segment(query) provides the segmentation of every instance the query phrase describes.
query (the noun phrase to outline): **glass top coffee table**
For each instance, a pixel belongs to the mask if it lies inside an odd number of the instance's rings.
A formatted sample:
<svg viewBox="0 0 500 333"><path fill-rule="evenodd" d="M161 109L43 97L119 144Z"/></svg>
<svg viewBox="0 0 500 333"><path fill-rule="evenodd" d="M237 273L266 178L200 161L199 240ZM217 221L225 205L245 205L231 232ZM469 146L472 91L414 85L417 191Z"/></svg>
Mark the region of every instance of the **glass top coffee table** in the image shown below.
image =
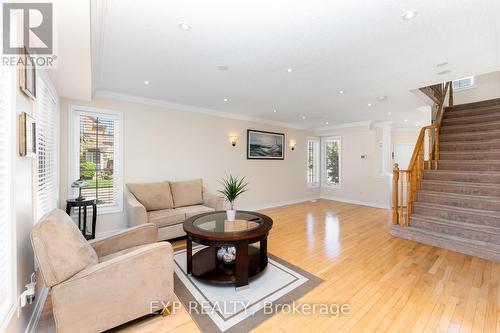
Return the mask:
<svg viewBox="0 0 500 333"><path fill-rule="evenodd" d="M187 236L187 273L209 282L216 283L227 283L234 284L237 288L247 286L249 279L258 275L264 270L268 263L267 252L267 237L273 223L271 218L260 213L245 211L237 211L235 221L227 221L226 211L217 211L194 216L186 220L183 226ZM228 263L218 258L217 253L220 248L234 247L236 251L235 263ZM193 254L192 247L193 242L207 246ZM257 242L261 242L259 248L250 245Z"/></svg>

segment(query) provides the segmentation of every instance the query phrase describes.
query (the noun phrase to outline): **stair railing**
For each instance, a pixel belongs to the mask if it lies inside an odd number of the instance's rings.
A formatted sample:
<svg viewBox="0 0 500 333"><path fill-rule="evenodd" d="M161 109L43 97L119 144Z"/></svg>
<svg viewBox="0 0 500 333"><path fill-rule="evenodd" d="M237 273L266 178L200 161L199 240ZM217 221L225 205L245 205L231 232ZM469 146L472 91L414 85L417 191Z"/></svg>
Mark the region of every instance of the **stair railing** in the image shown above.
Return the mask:
<svg viewBox="0 0 500 333"><path fill-rule="evenodd" d="M393 214L392 218L393 224L398 224L402 226L409 226L409 218L412 212L412 205L416 201L418 192L420 188L425 169L438 169L439 165L439 133L444 113L445 102L448 94L448 105L453 106L453 97L452 82L447 82L446 84L442 84L440 89L435 85L428 89L435 96L439 96L439 103L437 103L437 111L432 125L426 126L421 128L412 156L407 169L403 170L399 169L399 165L396 163L393 170Z"/></svg>

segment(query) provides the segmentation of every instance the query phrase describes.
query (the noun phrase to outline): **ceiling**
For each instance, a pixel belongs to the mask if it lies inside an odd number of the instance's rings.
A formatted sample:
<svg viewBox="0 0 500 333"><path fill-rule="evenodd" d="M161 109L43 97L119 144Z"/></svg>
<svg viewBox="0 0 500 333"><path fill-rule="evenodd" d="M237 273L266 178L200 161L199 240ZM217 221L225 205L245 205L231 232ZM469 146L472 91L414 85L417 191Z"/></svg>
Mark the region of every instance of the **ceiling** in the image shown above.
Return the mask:
<svg viewBox="0 0 500 333"><path fill-rule="evenodd" d="M54 68L49 69L48 73L60 96L81 100L90 100L92 96L91 55L90 16L90 8L88 0L53 0L54 12L54 24L55 38L54 53L57 57Z"/></svg>
<svg viewBox="0 0 500 333"><path fill-rule="evenodd" d="M465 76L500 70L500 0L414 0L386 1L352 0L348 1L232 0L187 0L157 1L107 0L94 7L92 39L93 93L102 94L110 92L199 108L207 111L288 124L295 127L315 128L359 121L392 121L396 127L410 127L428 120L428 113L417 110L426 104L411 91L416 88ZM419 14L411 20L403 20L402 15L410 9ZM179 28L182 22L192 27L188 32ZM452 71L444 75L436 74L444 70ZM379 96L387 96L385 101L378 101ZM216 66L228 66L222 71Z"/></svg>

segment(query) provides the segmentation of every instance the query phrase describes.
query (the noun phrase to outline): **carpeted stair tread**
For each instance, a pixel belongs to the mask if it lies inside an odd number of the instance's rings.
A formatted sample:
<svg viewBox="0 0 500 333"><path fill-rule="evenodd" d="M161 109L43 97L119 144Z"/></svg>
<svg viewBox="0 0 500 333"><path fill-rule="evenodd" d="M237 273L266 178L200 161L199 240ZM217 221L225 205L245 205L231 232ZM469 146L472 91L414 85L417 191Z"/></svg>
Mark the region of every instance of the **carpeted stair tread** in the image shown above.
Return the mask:
<svg viewBox="0 0 500 333"><path fill-rule="evenodd" d="M488 114L472 115L454 118L444 118L442 123L445 125L462 124L474 124L487 122L492 121L496 121L500 120L500 114L498 113L490 113L492 114Z"/></svg>
<svg viewBox="0 0 500 333"><path fill-rule="evenodd" d="M466 254L480 257L486 259L500 262L500 246L492 243L464 238L427 230L419 228L415 228L410 226L405 227L395 226L391 226L391 233L392 235L426 244L443 248L453 251L461 252Z"/></svg>
<svg viewBox="0 0 500 333"><path fill-rule="evenodd" d="M475 132L480 131L495 130L500 128L500 121L492 121L485 123L471 124L449 125L443 124L440 129L440 133L443 135L449 133L454 133Z"/></svg>
<svg viewBox="0 0 500 333"><path fill-rule="evenodd" d="M460 221L445 219L423 215L417 214L412 214L410 219L415 219L426 220L426 221L438 224L450 226L451 227L456 226L465 229L476 231L478 230L477 224L464 222ZM498 235L500 239L500 227L491 226L485 225L481 225L480 231L483 232Z"/></svg>
<svg viewBox="0 0 500 333"><path fill-rule="evenodd" d="M464 194L452 193L435 191L425 190L420 190L419 193L421 193L429 195L444 196L452 198L463 199L479 199L485 201L494 202L498 202L499 206L500 204L500 196L496 196L476 195Z"/></svg>
<svg viewBox="0 0 500 333"><path fill-rule="evenodd" d="M456 150L440 151L440 160L496 160L500 160L500 149L477 149L475 150L466 150L462 151L460 150Z"/></svg>

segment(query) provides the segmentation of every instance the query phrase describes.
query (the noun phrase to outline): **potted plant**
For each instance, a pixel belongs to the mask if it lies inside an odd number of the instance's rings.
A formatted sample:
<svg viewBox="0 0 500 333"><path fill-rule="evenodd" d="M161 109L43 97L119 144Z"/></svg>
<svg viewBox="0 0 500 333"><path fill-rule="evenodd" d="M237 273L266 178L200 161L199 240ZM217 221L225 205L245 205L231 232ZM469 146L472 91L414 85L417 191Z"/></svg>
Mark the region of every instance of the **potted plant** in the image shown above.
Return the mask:
<svg viewBox="0 0 500 333"><path fill-rule="evenodd" d="M235 219L236 210L234 208L234 203L237 198L248 190L247 188L248 184L245 180L245 177L234 177L230 175L220 181L223 186L223 190L217 191L222 194L227 202L229 203L230 207L227 211L227 220L234 221Z"/></svg>

